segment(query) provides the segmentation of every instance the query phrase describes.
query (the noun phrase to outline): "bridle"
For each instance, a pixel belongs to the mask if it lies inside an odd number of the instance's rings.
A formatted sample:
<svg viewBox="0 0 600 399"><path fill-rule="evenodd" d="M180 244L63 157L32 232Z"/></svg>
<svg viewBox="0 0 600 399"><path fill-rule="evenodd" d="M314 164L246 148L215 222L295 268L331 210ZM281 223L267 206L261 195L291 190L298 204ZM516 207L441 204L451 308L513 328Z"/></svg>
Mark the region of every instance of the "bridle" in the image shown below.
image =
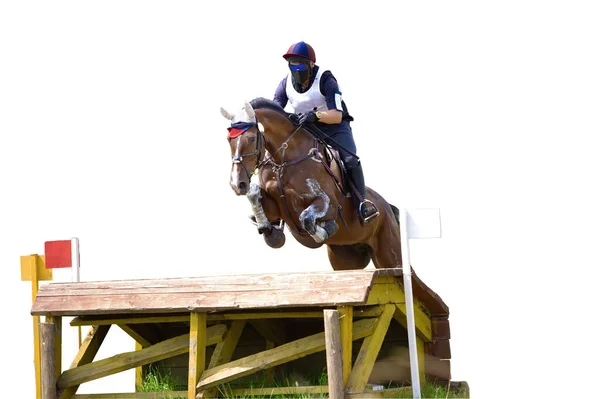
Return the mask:
<svg viewBox="0 0 600 399"><path fill-rule="evenodd" d="M257 136L256 147L254 151L240 155L232 155L232 164L240 164L245 172L250 181L252 175L260 168L262 163L261 161L265 151L265 138L257 120L253 122L238 122L232 123L230 128L227 129L231 132L232 129L244 130L237 137L241 137L253 127L257 127ZM243 159L250 156L256 156L256 161L251 173L243 163Z"/></svg>

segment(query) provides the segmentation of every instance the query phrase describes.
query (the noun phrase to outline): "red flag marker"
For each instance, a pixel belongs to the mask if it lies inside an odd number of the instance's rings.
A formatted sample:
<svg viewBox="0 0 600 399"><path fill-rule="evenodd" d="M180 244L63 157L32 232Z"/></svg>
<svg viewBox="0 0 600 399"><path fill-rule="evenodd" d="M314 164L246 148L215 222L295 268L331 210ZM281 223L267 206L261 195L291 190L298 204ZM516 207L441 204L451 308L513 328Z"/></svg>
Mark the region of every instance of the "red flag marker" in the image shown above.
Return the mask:
<svg viewBox="0 0 600 399"><path fill-rule="evenodd" d="M58 241L49 241L45 242L46 268L50 269L57 268L68 268L72 267L72 253L71 240L62 240Z"/></svg>

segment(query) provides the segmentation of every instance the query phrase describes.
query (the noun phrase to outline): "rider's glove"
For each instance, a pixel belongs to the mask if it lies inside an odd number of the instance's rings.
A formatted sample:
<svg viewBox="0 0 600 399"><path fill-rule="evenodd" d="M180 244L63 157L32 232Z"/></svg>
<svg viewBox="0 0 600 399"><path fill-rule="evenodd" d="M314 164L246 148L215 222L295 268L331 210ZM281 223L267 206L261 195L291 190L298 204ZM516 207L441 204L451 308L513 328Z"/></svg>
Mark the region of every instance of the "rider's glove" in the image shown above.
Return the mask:
<svg viewBox="0 0 600 399"><path fill-rule="evenodd" d="M318 119L318 118L315 111L310 111L304 114L298 114L298 118L299 124L315 123Z"/></svg>

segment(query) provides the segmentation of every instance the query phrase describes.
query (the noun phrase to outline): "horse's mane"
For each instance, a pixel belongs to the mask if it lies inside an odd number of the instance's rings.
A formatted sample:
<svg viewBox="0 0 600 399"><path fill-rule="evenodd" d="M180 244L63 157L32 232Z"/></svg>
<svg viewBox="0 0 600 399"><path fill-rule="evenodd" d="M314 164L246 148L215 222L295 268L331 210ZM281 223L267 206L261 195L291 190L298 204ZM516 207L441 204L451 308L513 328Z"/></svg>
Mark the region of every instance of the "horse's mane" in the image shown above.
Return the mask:
<svg viewBox="0 0 600 399"><path fill-rule="evenodd" d="M289 114L278 104L273 101L262 97L258 97L249 102L253 109L266 108L275 111L279 113L284 117L288 118Z"/></svg>

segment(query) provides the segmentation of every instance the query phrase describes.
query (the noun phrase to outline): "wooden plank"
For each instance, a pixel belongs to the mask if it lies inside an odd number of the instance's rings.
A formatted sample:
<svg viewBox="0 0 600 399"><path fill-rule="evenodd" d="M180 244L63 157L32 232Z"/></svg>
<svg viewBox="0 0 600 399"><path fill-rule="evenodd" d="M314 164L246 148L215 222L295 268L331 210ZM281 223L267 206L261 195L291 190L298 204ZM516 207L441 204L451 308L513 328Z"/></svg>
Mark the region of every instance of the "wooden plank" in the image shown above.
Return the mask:
<svg viewBox="0 0 600 399"><path fill-rule="evenodd" d="M55 353L55 327L53 323L40 323L41 375L41 399L57 399L56 376Z"/></svg>
<svg viewBox="0 0 600 399"><path fill-rule="evenodd" d="M269 285L259 286L242 285L222 286L208 286L204 285L200 286L172 287L128 287L124 289L106 288L102 289L90 288L86 289L81 287L75 290L40 290L38 297L75 296L93 296L132 295L178 294L182 294L191 293L209 295L228 293L232 293L249 292L255 295L276 291L286 291L295 290L301 292L311 292L317 289L323 289L331 291L345 286L348 290L361 290L369 285L365 282L360 284L335 281L327 282L327 287L323 284L314 284L303 286L293 286L289 285L274 287Z"/></svg>
<svg viewBox="0 0 600 399"><path fill-rule="evenodd" d="M129 325L132 324L168 323L181 322L189 322L189 312L173 315L164 314L166 315L132 315L128 314L118 315L97 315L81 316L75 317L70 324L72 326L100 325L125 324Z"/></svg>
<svg viewBox="0 0 600 399"><path fill-rule="evenodd" d="M432 342L432 338L431 319L424 312L420 311L418 307L415 305L414 310L415 325L416 335L425 342ZM396 304L397 310L394 316L395 320L406 329L407 327L406 304Z"/></svg>
<svg viewBox="0 0 600 399"><path fill-rule="evenodd" d="M395 303L400 313L395 315L395 320L406 329L406 318L405 295L397 283L392 284L374 284L370 292L367 300L367 304L372 305L390 303ZM417 335L422 338L425 342L432 342L431 318L427 315L419 305L419 303L415 298L414 302L415 326Z"/></svg>
<svg viewBox="0 0 600 399"><path fill-rule="evenodd" d="M139 324L162 323L189 322L189 312L176 314L156 314L154 313L146 315L114 314L78 316L73 319L69 325L73 326L105 325L116 324ZM241 320L264 319L311 318L322 318L323 314L321 310L297 310L284 311L280 310L274 311L264 311L232 313L232 312L208 314L208 321ZM354 307L353 318L366 317L379 317L383 309L379 306L366 306L364 307Z"/></svg>
<svg viewBox="0 0 600 399"><path fill-rule="evenodd" d="M124 294L105 296L100 295L86 296L65 295L61 296L38 296L31 310L31 314L38 315L52 314L66 316L80 316L98 314L113 314L167 312L201 311L206 312L223 310L244 309L261 309L295 307L331 306L344 305L363 305L366 297L367 288L359 290L341 286L332 291L321 289L299 291L295 289L272 291L266 291L259 295L255 292L248 291L232 292L218 292L210 294L188 293L154 293L146 295L137 294L133 295Z"/></svg>
<svg viewBox="0 0 600 399"><path fill-rule="evenodd" d="M328 386L294 386L290 387L279 387L257 388L241 388L228 390L226 393L231 396L260 398L264 397L268 398L283 395L322 395L328 393Z"/></svg>
<svg viewBox="0 0 600 399"><path fill-rule="evenodd" d="M242 320L237 320L232 322L231 326L229 328L223 341L217 344L210 360L208 368L213 368L219 365L229 362L231 359L240 337L247 322Z"/></svg>
<svg viewBox="0 0 600 399"><path fill-rule="evenodd" d="M187 399L196 399L196 385L201 374L204 372L206 359L206 346L202 343L206 341L207 331L206 323L207 321L207 317L206 313L200 313L192 312L190 319L189 350L188 386L188 392Z"/></svg>
<svg viewBox="0 0 600 399"><path fill-rule="evenodd" d="M285 323L281 320L275 320L257 319L255 320L251 320L249 321L253 328L266 340L275 342L276 345L280 345L287 342L285 331Z"/></svg>
<svg viewBox="0 0 600 399"><path fill-rule="evenodd" d="M385 398L395 398L412 397L412 391L412 387L408 386L409 387L404 387L392 388L377 390L366 390L366 392L356 393L352 394L348 394L345 396L349 399L362 399ZM405 396L410 394L411 396Z"/></svg>
<svg viewBox="0 0 600 399"><path fill-rule="evenodd" d="M371 285L375 278L390 273L401 276L401 269L391 270L381 270L374 270L288 273L273 274L206 276L190 278L177 278L153 279L98 281L71 283L51 283L44 286L43 292L68 292L81 289L106 290L114 289L127 291L132 289L145 288L149 290L166 290L180 288L200 289L205 286L207 290L225 291L229 289L235 290L246 287L256 287L263 286L271 290L279 288L294 287L302 288L311 285L327 285L334 283L349 285L353 283Z"/></svg>
<svg viewBox="0 0 600 399"><path fill-rule="evenodd" d="M324 310L324 323L325 331L326 353L326 358L329 394L329 398L334 399L344 399L344 394L342 356L342 348L340 336L340 325L339 314L337 310Z"/></svg>
<svg viewBox="0 0 600 399"><path fill-rule="evenodd" d="M395 305L391 304L386 304L383 313L377 320L377 324L372 335L365 338L362 345L354 366L349 377L346 387L348 393L362 392L365 388L387 331L391 320L396 309Z"/></svg>
<svg viewBox="0 0 600 399"><path fill-rule="evenodd" d="M54 344L55 352L54 356L55 360L55 369L56 379L59 378L62 371L62 316L46 316L46 322L52 323L54 326Z"/></svg>
<svg viewBox="0 0 600 399"><path fill-rule="evenodd" d="M234 320L232 323L227 332L223 341L217 344L209 362L208 369L224 364L231 361L235 349L238 343L240 337L246 324L246 321L240 320ZM201 397L208 398L217 397L217 388L214 387L207 390L199 392Z"/></svg>
<svg viewBox="0 0 600 399"><path fill-rule="evenodd" d="M152 342L148 340L142 335L139 334L134 327L124 324L119 324L119 327L130 336L138 343L144 348L150 347L152 344Z"/></svg>
<svg viewBox="0 0 600 399"><path fill-rule="evenodd" d="M126 393L116 393L94 394L78 394L73 397L73 399L163 399L167 398L172 399L186 398L187 391L163 391L161 392L148 392Z"/></svg>
<svg viewBox="0 0 600 399"><path fill-rule="evenodd" d="M77 353L69 368L72 369L92 362L107 334L110 328L110 325L106 326L93 326L89 331L82 343ZM63 390L60 395L60 399L69 399L73 397L79 388L79 384L74 386L70 387Z"/></svg>
<svg viewBox="0 0 600 399"><path fill-rule="evenodd" d="M340 331L342 350L342 371L343 385L345 388L352 366L352 343L353 341L352 336L353 308L349 306L341 306L338 307L340 327Z"/></svg>
<svg viewBox="0 0 600 399"><path fill-rule="evenodd" d="M188 352L190 335L186 334L159 343L139 351L134 351L121 354L64 371L58 381L58 387L62 389L77 385L129 369ZM222 340L226 330L225 325L217 325L207 328L207 334L206 345L216 344Z"/></svg>
<svg viewBox="0 0 600 399"><path fill-rule="evenodd" d="M272 368L268 368L270 369L265 370L264 376L265 380L265 385L273 385L275 381L275 376L274 369ZM267 350L275 348L276 344L272 341L268 341L268 339L265 344L265 349Z"/></svg>
<svg viewBox="0 0 600 399"><path fill-rule="evenodd" d="M325 339L324 332L296 340L272 349L253 355L239 359L217 367L205 371L201 377L197 387L202 390L225 383L244 376L252 374L260 370L269 368L321 351L325 350ZM353 323L353 339L360 339L370 335L377 321L376 319L363 319Z"/></svg>
<svg viewBox="0 0 600 399"><path fill-rule="evenodd" d="M301 305L309 306L326 305L358 305L363 303L374 278L399 274L399 270L377 271L356 271L260 275L226 276L180 279L142 280L72 283L53 283L43 286L37 296L31 312L33 316L47 314L78 316L89 314L109 313L112 308L114 314L133 310L139 313L163 310L169 313L179 313L192 310L240 309L261 308Z"/></svg>
<svg viewBox="0 0 600 399"><path fill-rule="evenodd" d="M416 339L417 353L419 373L419 381L424 383L425 379L426 364L425 349L425 343L418 336Z"/></svg>

